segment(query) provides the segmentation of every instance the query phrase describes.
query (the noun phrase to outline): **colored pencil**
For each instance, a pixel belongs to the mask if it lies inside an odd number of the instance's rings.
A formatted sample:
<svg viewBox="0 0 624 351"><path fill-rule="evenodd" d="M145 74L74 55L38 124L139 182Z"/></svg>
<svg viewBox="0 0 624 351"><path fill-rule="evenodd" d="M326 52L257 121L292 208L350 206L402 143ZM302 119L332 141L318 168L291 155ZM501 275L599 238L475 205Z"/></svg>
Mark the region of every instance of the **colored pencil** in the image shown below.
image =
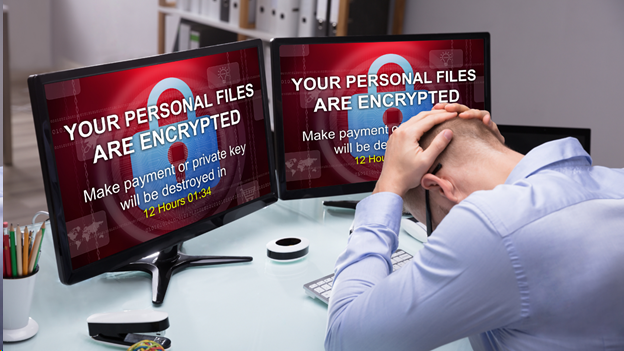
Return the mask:
<svg viewBox="0 0 624 351"><path fill-rule="evenodd" d="M10 240L8 235L3 235L3 256L4 262L3 260L4 272L4 277L9 277L12 275L11 272L11 268L10 247Z"/></svg>
<svg viewBox="0 0 624 351"><path fill-rule="evenodd" d="M42 246L45 229L45 222L43 222L41 228L40 227L41 234L41 238L38 249L37 250L37 255L36 255L34 267L36 267L37 266L40 255L41 246Z"/></svg>
<svg viewBox="0 0 624 351"><path fill-rule="evenodd" d="M16 254L15 249L16 251L15 234L14 229L12 224L11 224L9 232L10 238L10 245L11 267L11 276L13 277L17 277L17 267Z"/></svg>
<svg viewBox="0 0 624 351"><path fill-rule="evenodd" d="M29 232L27 226L24 229L24 239L22 257L23 262L22 263L23 269L22 274L24 275L28 275L29 259L28 255L29 251L30 244L29 241Z"/></svg>
<svg viewBox="0 0 624 351"><path fill-rule="evenodd" d="M22 245L23 235L18 223L16 230L16 253L17 253L16 257L17 263L17 276L22 276L23 272L23 270L22 263L23 265L22 256Z"/></svg>
<svg viewBox="0 0 624 351"><path fill-rule="evenodd" d="M34 241L34 236L35 232L34 231L30 231L29 240L30 244L31 244L29 248L29 258L32 250L32 248Z"/></svg>
<svg viewBox="0 0 624 351"><path fill-rule="evenodd" d="M40 229L37 233L35 237L35 239L31 252L29 259L29 272L33 272L36 263L36 259L39 249L41 245L42 235L42 230Z"/></svg>
<svg viewBox="0 0 624 351"><path fill-rule="evenodd" d="M7 256L4 251L6 247L9 247L8 242L8 222L3 222L3 277L8 277L10 274L10 256L9 259L9 264L7 267L6 261L7 263L6 258Z"/></svg>

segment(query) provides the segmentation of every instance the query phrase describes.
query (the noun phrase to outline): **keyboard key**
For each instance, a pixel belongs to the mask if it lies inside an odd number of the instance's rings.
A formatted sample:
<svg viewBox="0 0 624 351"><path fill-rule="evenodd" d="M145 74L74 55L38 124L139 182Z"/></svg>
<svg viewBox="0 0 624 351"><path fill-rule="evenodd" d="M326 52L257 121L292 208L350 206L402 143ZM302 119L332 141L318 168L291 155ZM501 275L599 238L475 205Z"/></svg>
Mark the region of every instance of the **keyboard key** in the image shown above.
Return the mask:
<svg viewBox="0 0 624 351"><path fill-rule="evenodd" d="M326 298L329 299L331 292L332 291L328 291L321 294L321 295Z"/></svg>
<svg viewBox="0 0 624 351"><path fill-rule="evenodd" d="M313 289L317 287L319 285L315 284L313 284L308 287L311 289Z"/></svg>
<svg viewBox="0 0 624 351"><path fill-rule="evenodd" d="M331 286L327 284L324 285L320 287L325 290L330 290L331 288Z"/></svg>
<svg viewBox="0 0 624 351"><path fill-rule="evenodd" d="M324 292L326 290L321 287L318 287L314 289L314 291L320 294Z"/></svg>

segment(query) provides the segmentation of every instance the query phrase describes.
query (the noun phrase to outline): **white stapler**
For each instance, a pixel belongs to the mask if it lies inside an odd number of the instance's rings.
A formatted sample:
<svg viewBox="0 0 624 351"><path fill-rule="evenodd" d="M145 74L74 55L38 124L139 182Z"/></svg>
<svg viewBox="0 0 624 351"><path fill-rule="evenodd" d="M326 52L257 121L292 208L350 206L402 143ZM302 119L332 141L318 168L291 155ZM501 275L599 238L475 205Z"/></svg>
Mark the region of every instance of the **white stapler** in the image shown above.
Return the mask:
<svg viewBox="0 0 624 351"><path fill-rule="evenodd" d="M171 340L163 336L165 331L169 326L168 313L151 310L133 310L117 312L92 314L87 319L89 334L96 341L120 347L127 348L142 340L150 340L162 345L166 351L171 347Z"/></svg>

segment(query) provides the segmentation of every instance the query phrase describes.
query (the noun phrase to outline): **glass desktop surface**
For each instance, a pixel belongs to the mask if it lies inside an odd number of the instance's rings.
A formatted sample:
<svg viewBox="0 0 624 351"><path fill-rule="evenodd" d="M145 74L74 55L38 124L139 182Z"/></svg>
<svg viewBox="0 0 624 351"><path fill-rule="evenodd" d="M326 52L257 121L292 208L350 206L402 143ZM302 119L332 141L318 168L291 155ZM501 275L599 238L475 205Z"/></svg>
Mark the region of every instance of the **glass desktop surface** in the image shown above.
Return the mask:
<svg viewBox="0 0 624 351"><path fill-rule="evenodd" d="M353 210L328 209L322 206L322 200L337 200L336 198L282 201L211 232L186 242L182 248L189 254L202 255L250 255L254 260L249 263L191 268L179 272L173 276L163 304L155 308L151 302L151 282L146 273L113 273L101 275L71 286L64 285L59 281L50 232L46 232L30 316L39 323L39 332L35 337L22 343L4 343L5 350L29 350L61 349L65 351L80 350L119 350L123 349L98 343L89 337L86 319L92 314L125 310L152 309L169 313L170 326L164 335L172 340L172 350L212 349L217 350L323 350L328 307L320 301L308 297L302 288L303 284L331 273L337 258L346 246L349 228L353 220ZM276 263L266 257L266 244L275 239L292 236L304 237L310 241L309 255L298 262ZM424 246L401 231L399 247L413 255ZM447 351L472 351L468 339L462 339L437 349ZM361 199L363 195L338 198Z"/></svg>

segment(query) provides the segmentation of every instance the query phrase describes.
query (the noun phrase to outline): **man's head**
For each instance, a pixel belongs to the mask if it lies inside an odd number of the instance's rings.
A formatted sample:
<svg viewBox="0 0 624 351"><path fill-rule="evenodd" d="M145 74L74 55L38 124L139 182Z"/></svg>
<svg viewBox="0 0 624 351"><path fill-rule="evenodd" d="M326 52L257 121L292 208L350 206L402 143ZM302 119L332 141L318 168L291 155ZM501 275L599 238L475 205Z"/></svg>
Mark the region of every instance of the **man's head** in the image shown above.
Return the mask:
<svg viewBox="0 0 624 351"><path fill-rule="evenodd" d="M443 167L434 175L430 173L424 175L421 180L421 186L409 190L404 198L405 207L410 212L421 222L425 223L425 190L429 190L433 229L437 226L454 205L466 198L475 191L482 190L491 190L497 185L504 183L510 172L523 156L507 148L497 137L491 129L478 119L469 119L455 118L435 126L423 135L419 142L422 148L426 149L438 134L447 128L453 131L453 137L450 143L443 152L439 155L429 171L430 172L440 163Z"/></svg>

